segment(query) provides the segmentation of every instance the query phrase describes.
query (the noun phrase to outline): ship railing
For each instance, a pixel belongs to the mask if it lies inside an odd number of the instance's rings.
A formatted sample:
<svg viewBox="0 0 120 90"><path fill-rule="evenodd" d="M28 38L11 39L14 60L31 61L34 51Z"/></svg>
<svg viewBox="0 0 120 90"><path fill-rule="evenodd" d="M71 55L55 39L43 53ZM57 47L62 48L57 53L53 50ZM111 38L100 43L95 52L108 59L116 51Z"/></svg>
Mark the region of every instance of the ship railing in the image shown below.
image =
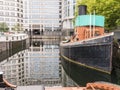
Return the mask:
<svg viewBox="0 0 120 90"><path fill-rule="evenodd" d="M89 41L92 40L99 39L104 37L113 36L114 35L113 31L112 33L108 33L101 36L97 36L92 38L89 38L85 40L77 41L73 43L74 42L67 43L63 44L65 43L61 43L61 45L66 45L64 46L69 45L71 45L84 44L84 43ZM93 43L95 42L90 42Z"/></svg>
<svg viewBox="0 0 120 90"><path fill-rule="evenodd" d="M87 40L82 40L79 42L82 42L92 40L101 38L109 36L114 35L114 32L110 32L112 33L108 33L101 36L98 36L86 39Z"/></svg>

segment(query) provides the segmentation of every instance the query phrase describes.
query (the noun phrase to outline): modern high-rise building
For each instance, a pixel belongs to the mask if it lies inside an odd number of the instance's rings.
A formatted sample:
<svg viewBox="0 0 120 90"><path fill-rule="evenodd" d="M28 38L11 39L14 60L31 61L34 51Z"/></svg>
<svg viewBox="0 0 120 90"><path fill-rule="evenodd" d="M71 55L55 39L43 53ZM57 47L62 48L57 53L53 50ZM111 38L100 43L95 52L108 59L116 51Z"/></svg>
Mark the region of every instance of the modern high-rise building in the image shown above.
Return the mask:
<svg viewBox="0 0 120 90"><path fill-rule="evenodd" d="M62 34L65 36L69 36L73 33L74 25L73 21L75 13L75 8L76 0L62 0Z"/></svg>
<svg viewBox="0 0 120 90"><path fill-rule="evenodd" d="M23 0L0 0L0 23L6 23L9 28L9 31L12 31L14 28L14 26L19 25L21 31L23 28Z"/></svg>
<svg viewBox="0 0 120 90"><path fill-rule="evenodd" d="M29 27L29 0L23 0L23 25L24 31L28 31Z"/></svg>
<svg viewBox="0 0 120 90"><path fill-rule="evenodd" d="M61 30L61 14L62 14L61 10L62 0L24 0L24 21L25 19L24 24L24 30L28 31L35 35L50 35L48 34L53 32L51 31L57 31Z"/></svg>

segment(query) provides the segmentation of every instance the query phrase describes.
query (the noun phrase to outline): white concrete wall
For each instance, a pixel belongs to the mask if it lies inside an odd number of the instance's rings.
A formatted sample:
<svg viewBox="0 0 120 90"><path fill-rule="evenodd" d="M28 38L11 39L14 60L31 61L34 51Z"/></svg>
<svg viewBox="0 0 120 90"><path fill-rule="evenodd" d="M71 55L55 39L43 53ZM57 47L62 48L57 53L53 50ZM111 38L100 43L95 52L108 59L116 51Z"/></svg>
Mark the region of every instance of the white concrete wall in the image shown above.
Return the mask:
<svg viewBox="0 0 120 90"><path fill-rule="evenodd" d="M14 41L18 41L23 40L28 38L30 37L26 34L18 34L14 33L16 34L8 34L0 35L0 42L5 42Z"/></svg>

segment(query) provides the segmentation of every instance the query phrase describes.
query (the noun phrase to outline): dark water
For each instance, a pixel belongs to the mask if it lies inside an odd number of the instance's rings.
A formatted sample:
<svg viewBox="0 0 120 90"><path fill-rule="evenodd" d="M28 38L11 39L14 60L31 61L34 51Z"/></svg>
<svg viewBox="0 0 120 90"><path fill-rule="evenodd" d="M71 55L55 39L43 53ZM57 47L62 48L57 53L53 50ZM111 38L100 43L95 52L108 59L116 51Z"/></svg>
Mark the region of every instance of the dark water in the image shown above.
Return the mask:
<svg viewBox="0 0 120 90"><path fill-rule="evenodd" d="M7 80L13 84L18 85L37 85L54 86L69 86L73 85L73 83L65 73L62 67L59 55L59 45L60 41L55 39L54 40L52 39L33 39L30 41L30 45L29 49L24 50L19 52L5 60L0 63L0 70L4 72L4 76Z"/></svg>

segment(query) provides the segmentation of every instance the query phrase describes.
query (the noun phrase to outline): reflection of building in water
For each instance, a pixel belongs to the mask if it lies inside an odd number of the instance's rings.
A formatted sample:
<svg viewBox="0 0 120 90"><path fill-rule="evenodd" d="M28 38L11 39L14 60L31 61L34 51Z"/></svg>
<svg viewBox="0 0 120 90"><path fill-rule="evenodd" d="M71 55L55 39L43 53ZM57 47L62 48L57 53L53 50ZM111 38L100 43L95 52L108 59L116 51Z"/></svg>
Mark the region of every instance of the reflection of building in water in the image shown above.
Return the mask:
<svg viewBox="0 0 120 90"><path fill-rule="evenodd" d="M50 45L48 46L53 45L58 46L59 44L59 40L57 39L31 39L30 46L33 46L34 48L37 47L37 49L42 47L43 49L43 45Z"/></svg>
<svg viewBox="0 0 120 90"><path fill-rule="evenodd" d="M30 76L29 83L32 84L45 84L43 85L48 86L61 85L61 77L60 79L61 75L60 67L59 54L59 46L54 44L44 42L40 41L39 44L37 40L37 42L33 41L28 53L28 60L30 68L28 69L30 69L29 74L30 72Z"/></svg>
<svg viewBox="0 0 120 90"><path fill-rule="evenodd" d="M13 84L14 84L17 85L15 84L20 85L25 85L26 84L25 77L25 73L27 73L23 70L25 69L24 62L24 55L25 51L22 51L10 57L8 58L10 59L5 60L0 63L0 71L1 69L4 73L4 76L7 80Z"/></svg>
<svg viewBox="0 0 120 90"><path fill-rule="evenodd" d="M46 86L57 86L61 85L61 73L59 57L59 47L57 43L57 45L50 42L50 43L46 41L41 43L41 41L39 44L35 42L35 39L33 44L33 41L32 44L29 50L22 51L18 53L13 56L11 56L8 60L4 60L4 61L0 63L0 68L4 73L4 77L10 82L14 84L21 85L37 85L44 84Z"/></svg>

